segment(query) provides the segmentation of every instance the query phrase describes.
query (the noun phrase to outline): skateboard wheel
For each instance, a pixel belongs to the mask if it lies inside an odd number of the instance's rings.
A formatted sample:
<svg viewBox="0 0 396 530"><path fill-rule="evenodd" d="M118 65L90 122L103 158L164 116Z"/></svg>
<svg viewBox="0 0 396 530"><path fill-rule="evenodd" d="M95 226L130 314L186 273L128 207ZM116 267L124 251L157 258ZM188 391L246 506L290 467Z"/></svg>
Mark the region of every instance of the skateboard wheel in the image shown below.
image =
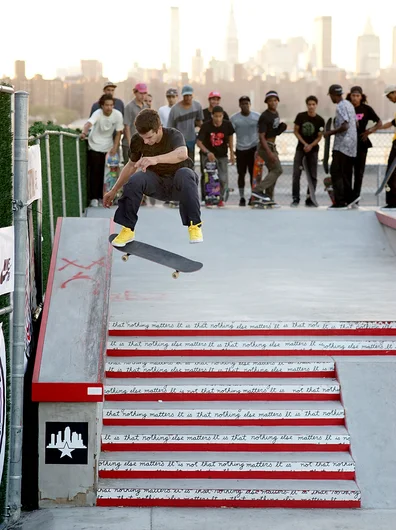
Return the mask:
<svg viewBox="0 0 396 530"><path fill-rule="evenodd" d="M172 274L172 278L175 279L177 279L179 276L179 271L174 271Z"/></svg>
<svg viewBox="0 0 396 530"><path fill-rule="evenodd" d="M124 254L122 257L122 261L127 262L129 258L128 254Z"/></svg>

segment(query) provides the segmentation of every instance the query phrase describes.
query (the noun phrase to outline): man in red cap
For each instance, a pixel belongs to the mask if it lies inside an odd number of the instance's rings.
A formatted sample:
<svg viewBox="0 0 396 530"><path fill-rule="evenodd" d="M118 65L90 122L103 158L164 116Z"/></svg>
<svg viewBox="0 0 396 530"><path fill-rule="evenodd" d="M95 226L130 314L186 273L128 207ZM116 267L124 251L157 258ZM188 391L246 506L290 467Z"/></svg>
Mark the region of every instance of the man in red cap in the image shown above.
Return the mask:
<svg viewBox="0 0 396 530"><path fill-rule="evenodd" d="M136 117L142 109L149 107L144 101L148 91L146 83L137 83L133 90L134 98L125 106L124 117L124 134L122 142L123 155L124 165L129 161L129 148L132 136L137 132L134 124Z"/></svg>
<svg viewBox="0 0 396 530"><path fill-rule="evenodd" d="M209 105L207 108L203 109L204 121L203 119L204 122L212 119L212 116L213 108L221 105L220 100L221 102L221 96L220 92L215 90L210 92L208 98ZM223 119L225 120L229 120L229 118L228 114L224 111L224 115Z"/></svg>

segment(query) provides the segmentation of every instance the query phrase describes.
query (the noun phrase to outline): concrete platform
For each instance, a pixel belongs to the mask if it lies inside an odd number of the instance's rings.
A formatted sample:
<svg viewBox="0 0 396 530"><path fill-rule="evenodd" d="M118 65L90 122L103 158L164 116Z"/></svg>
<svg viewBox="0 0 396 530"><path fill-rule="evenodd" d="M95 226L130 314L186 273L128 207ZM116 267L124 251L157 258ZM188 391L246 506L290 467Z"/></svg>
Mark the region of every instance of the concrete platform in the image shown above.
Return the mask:
<svg viewBox="0 0 396 530"><path fill-rule="evenodd" d="M204 266L198 273L182 275L175 282L168 269L137 258L123 263L118 252L113 254L113 273L110 320L164 321L169 320L189 321L270 320L332 320L390 320L396 313L396 298L390 286L394 281L396 254L389 235L377 219L374 210L329 211L325 209L284 209L260 211L228 207L223 210L202 210L204 244L189 245L187 231L181 224L178 210L159 206L141 208L136 233L138 239L203 262ZM88 209L88 216L92 218L113 216L114 210Z"/></svg>

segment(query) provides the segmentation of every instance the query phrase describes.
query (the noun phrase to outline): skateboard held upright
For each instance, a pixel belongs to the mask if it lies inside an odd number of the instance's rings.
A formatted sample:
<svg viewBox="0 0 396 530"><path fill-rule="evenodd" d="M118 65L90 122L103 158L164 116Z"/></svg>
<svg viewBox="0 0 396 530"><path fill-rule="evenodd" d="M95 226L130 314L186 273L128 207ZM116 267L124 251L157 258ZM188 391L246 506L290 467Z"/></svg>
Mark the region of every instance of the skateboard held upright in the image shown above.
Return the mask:
<svg viewBox="0 0 396 530"><path fill-rule="evenodd" d="M215 206L220 202L220 181L218 173L217 162L206 161L204 168L204 181L205 199L205 203L206 207L210 207Z"/></svg>
<svg viewBox="0 0 396 530"><path fill-rule="evenodd" d="M116 182L119 176L120 170L120 158L118 154L114 155L110 155L110 153L106 153L105 164L104 179L103 194L104 194L111 190ZM122 193L121 189L114 201L114 204L117 204L118 199Z"/></svg>

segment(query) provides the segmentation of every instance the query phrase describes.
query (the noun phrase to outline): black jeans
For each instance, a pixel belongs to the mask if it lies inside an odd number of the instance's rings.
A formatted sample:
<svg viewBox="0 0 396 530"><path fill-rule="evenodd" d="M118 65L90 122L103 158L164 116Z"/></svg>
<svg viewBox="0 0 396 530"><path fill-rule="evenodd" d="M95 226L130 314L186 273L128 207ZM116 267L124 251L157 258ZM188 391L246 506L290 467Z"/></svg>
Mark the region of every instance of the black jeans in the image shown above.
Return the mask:
<svg viewBox="0 0 396 530"><path fill-rule="evenodd" d="M335 197L335 206L344 206L353 201L352 186L352 178L353 166L355 159L354 157L350 157L339 151L333 151L332 160L330 171Z"/></svg>
<svg viewBox="0 0 396 530"><path fill-rule="evenodd" d="M245 187L245 178L247 170L250 176L250 185L252 186L255 155L257 149L257 145L251 148L246 150L236 150L236 161L238 176L238 187L242 197L243 195L243 191Z"/></svg>
<svg viewBox="0 0 396 530"><path fill-rule="evenodd" d="M367 149L362 149L358 147L357 155L354 160L353 169L354 179L353 183L352 196L352 201L360 197L365 168L367 155Z"/></svg>
<svg viewBox="0 0 396 530"><path fill-rule="evenodd" d="M300 181L302 170L303 163L303 159L305 158L309 169L313 184L314 190L316 190L317 182L317 174L318 154L318 150L311 151L306 153L302 150L296 150L293 165L292 189L292 193L293 201L300 202ZM309 187L307 190L307 197L309 194Z"/></svg>
<svg viewBox="0 0 396 530"><path fill-rule="evenodd" d="M169 177L161 177L154 172L149 170L145 172L139 171L132 175L128 182L124 187L122 196L118 202L118 207L114 216L114 221L119 224L134 230L138 218L137 214L140 206L143 195L164 201L180 201L179 210L183 225L189 226L191 221L195 224L201 223L200 210L200 203L198 193L198 178L196 174L192 169L186 168L179 168L173 176Z"/></svg>
<svg viewBox="0 0 396 530"><path fill-rule="evenodd" d="M391 207L396 207L396 169L388 181L387 186L391 189L388 191L386 191L386 204ZM387 171L388 171L392 163L396 157L396 139L392 144L392 148L389 155L388 160Z"/></svg>
<svg viewBox="0 0 396 530"><path fill-rule="evenodd" d="M104 177L105 163L106 153L99 152L89 149L88 152L88 200L97 199L97 200L102 199L103 195L104 181Z"/></svg>

